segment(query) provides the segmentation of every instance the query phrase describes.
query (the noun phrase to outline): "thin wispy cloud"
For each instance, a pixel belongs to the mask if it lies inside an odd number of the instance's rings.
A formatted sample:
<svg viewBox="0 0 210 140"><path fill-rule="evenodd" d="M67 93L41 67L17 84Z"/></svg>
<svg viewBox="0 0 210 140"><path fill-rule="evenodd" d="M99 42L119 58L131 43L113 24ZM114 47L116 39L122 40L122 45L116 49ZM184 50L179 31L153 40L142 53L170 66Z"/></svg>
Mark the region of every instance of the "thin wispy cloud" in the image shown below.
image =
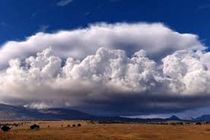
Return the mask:
<svg viewBox="0 0 210 140"><path fill-rule="evenodd" d="M110 2L118 2L122 0L120 0L110 0Z"/></svg>
<svg viewBox="0 0 210 140"><path fill-rule="evenodd" d="M199 5L197 8L197 10L205 10L210 9L210 3L208 4Z"/></svg>
<svg viewBox="0 0 210 140"><path fill-rule="evenodd" d="M10 24L3 21L2 22L1 20L0 25L1 30L2 28L7 29L12 28L12 26Z"/></svg>
<svg viewBox="0 0 210 140"><path fill-rule="evenodd" d="M42 32L46 32L49 27L49 25L41 25L40 27L39 25L39 30L37 31Z"/></svg>
<svg viewBox="0 0 210 140"><path fill-rule="evenodd" d="M57 6L65 6L73 2L73 0L61 0L57 2Z"/></svg>
<svg viewBox="0 0 210 140"><path fill-rule="evenodd" d="M8 25L4 22L0 22L0 26L6 26Z"/></svg>

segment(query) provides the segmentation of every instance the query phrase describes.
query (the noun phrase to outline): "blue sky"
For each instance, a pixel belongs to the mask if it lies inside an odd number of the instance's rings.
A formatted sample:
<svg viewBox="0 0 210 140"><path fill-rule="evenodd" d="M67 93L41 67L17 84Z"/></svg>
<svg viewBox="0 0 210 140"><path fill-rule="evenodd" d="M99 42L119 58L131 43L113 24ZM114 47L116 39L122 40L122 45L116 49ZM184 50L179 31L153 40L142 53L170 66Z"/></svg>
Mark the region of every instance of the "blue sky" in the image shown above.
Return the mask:
<svg viewBox="0 0 210 140"><path fill-rule="evenodd" d="M71 107L92 113L101 114L130 116L131 115L149 115L154 116L159 115L178 114L189 118L205 112L209 112L210 100L210 51L209 53L210 39L209 29L210 21L210 1L198 0L178 0L174 1L164 0L23 0L19 1L15 0L0 0L0 103L36 108L59 107Z"/></svg>
<svg viewBox="0 0 210 140"><path fill-rule="evenodd" d="M174 1L162 0L87 0L74 0L68 1L62 5L58 5L61 0L23 0L19 1L13 0L0 0L0 42L1 44L9 40L21 40L39 31L53 32L62 29L69 29L88 26L88 24L98 22L107 22L111 23L120 22L135 22L139 21L148 22L161 22L173 29L177 31L198 34L200 38L205 44L210 45L209 24L210 26L210 2L207 0L178 0Z"/></svg>

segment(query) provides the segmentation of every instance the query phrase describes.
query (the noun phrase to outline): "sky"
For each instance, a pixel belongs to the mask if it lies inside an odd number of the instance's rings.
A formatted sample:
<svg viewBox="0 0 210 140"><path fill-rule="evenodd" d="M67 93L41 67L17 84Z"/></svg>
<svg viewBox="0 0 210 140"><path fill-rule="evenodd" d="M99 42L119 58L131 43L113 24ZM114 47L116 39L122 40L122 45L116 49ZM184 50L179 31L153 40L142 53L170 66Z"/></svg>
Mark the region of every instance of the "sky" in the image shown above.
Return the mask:
<svg viewBox="0 0 210 140"><path fill-rule="evenodd" d="M210 105L210 38L209 30L210 20L210 2L206 0L184 0L169 1L167 0L23 0L19 1L13 0L0 0L0 7L0 102L12 105L20 105L25 107L34 108L66 107L78 109L93 114L133 116L164 116L170 114L176 114L189 117L210 112L208 108Z"/></svg>
<svg viewBox="0 0 210 140"><path fill-rule="evenodd" d="M21 40L39 31L52 32L63 29L71 29L85 27L90 24L98 22L106 22L110 23L121 22L137 22L141 21L146 22L161 22L173 29L179 32L188 32L198 34L202 41L207 44L210 44L209 38L208 27L210 23L210 4L208 0L192 0L194 1L187 0L183 1L183 0L170 1L166 0L87 0L60 0L22 0L18 2L14 0L1 0L0 5L1 12L0 13L1 20L0 21L0 44L4 43L9 40Z"/></svg>

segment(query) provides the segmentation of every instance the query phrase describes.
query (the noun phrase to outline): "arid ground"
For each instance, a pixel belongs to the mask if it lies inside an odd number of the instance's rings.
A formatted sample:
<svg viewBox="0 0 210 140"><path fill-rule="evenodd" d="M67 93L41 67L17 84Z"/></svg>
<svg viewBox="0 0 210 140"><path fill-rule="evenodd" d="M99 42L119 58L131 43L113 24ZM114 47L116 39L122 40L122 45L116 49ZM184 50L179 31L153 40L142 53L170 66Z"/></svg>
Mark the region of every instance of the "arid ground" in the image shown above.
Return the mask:
<svg viewBox="0 0 210 140"><path fill-rule="evenodd" d="M192 124L182 125L175 125L167 124L169 125L147 124L104 124L92 123L84 121L38 121L36 122L30 121L26 122L9 122L12 123L16 123L20 124L16 127L14 127L8 132L0 132L0 140L210 140L210 124L196 125ZM30 125L35 123L41 127L37 130L30 130ZM80 122L81 127L77 127ZM76 127L71 126L75 123Z"/></svg>

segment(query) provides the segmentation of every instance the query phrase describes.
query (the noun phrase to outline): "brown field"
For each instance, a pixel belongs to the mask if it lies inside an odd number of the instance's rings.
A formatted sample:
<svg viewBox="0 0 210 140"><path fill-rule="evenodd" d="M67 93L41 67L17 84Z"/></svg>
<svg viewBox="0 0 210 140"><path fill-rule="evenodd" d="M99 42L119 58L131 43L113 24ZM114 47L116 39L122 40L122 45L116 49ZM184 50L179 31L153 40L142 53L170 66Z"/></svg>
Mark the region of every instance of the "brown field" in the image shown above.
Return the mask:
<svg viewBox="0 0 210 140"><path fill-rule="evenodd" d="M84 121L38 121L34 122L30 121L31 122L14 122L17 123L22 124L17 127L13 127L9 132L0 132L0 140L210 140L210 124L196 125L191 124L185 125L170 125L172 124L167 125L147 124L94 124ZM30 125L35 123L42 127L38 130L29 130ZM72 124L78 124L79 122L82 126L80 127L72 127ZM71 127L67 127L69 124ZM9 123L14 123L13 121Z"/></svg>

